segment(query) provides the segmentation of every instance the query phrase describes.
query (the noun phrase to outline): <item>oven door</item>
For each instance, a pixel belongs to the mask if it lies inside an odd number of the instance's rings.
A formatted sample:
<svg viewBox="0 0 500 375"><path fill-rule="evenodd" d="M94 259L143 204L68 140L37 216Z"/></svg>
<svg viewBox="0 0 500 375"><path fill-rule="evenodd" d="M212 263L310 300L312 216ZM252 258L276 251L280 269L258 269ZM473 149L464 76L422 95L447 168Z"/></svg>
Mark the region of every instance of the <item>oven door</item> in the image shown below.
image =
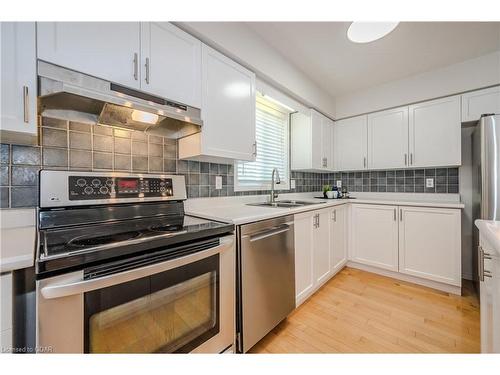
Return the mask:
<svg viewBox="0 0 500 375"><path fill-rule="evenodd" d="M234 235L220 238L220 243L207 249L184 256L143 266L137 266L138 260L122 261L37 281L37 345L44 351L82 353L185 353L190 352L219 353L234 345L235 329L235 260Z"/></svg>

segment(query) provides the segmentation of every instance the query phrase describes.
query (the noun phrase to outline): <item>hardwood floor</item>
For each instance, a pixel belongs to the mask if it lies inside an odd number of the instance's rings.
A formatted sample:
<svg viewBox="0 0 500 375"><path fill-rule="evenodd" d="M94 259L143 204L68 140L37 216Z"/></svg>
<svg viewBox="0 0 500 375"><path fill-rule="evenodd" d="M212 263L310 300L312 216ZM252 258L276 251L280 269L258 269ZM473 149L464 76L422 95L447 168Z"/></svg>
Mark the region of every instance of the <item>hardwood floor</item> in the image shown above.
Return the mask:
<svg viewBox="0 0 500 375"><path fill-rule="evenodd" d="M465 286L461 297L405 282L355 269L345 268L298 308L292 314L251 349L249 353L478 353L480 349L480 325L479 302L470 284Z"/></svg>

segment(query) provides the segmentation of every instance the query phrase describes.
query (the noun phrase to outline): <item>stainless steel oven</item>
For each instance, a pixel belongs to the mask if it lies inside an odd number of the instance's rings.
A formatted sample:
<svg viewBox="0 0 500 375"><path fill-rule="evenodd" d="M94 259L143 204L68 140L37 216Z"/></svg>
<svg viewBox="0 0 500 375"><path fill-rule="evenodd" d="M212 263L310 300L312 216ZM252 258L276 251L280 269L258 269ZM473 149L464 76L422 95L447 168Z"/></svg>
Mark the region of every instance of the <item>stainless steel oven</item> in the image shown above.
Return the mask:
<svg viewBox="0 0 500 375"><path fill-rule="evenodd" d="M233 344L235 323L234 316L234 267L235 261L233 236L226 236L213 246L208 243L192 244L188 247L205 246L204 250L174 259L162 261L161 254L155 254L155 259L140 257L109 263L37 281L38 346L57 352L86 353L115 353L198 352L213 353L222 352Z"/></svg>

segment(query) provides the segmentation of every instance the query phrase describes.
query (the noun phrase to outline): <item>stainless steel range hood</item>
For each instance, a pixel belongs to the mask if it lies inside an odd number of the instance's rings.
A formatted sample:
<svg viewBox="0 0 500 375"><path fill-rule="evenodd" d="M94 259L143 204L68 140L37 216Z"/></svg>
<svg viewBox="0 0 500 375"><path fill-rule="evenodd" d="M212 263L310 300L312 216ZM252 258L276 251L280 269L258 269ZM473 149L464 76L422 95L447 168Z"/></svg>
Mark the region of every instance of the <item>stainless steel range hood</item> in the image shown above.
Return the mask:
<svg viewBox="0 0 500 375"><path fill-rule="evenodd" d="M200 132L202 124L199 109L141 92L100 79L50 64L39 60L38 64L39 86L39 113L44 116L61 118L75 121L112 126L140 131L171 138L180 138Z"/></svg>

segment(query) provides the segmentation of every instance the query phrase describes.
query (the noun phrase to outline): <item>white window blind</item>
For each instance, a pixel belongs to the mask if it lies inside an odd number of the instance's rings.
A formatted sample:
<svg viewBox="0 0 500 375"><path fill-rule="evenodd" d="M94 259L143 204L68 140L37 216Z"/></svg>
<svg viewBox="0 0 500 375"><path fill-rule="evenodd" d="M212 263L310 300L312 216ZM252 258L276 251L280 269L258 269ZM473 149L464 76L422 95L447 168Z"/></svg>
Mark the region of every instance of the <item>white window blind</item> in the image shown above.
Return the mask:
<svg viewBox="0 0 500 375"><path fill-rule="evenodd" d="M256 131L257 153L255 162L236 162L235 190L266 190L270 188L273 168L277 168L279 172L281 183L275 186L276 189L289 189L289 111L268 98L257 94L256 105Z"/></svg>

